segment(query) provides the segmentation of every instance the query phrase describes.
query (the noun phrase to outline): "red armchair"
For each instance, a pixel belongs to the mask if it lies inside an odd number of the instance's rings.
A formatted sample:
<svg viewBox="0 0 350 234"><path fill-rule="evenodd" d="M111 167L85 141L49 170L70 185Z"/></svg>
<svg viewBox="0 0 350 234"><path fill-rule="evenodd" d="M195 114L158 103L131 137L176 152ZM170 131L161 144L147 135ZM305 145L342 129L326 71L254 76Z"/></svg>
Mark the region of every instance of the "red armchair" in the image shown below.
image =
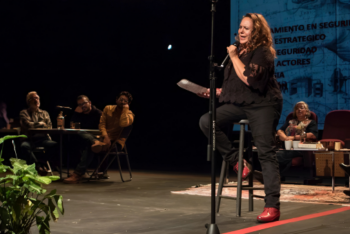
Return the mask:
<svg viewBox="0 0 350 234"><path fill-rule="evenodd" d="M314 120L315 120L316 123L318 123L318 118L316 114L314 112L310 111L310 115L309 119ZM287 118L286 116L286 121L291 120L293 117L293 112L289 113L291 114L288 114Z"/></svg>
<svg viewBox="0 0 350 234"><path fill-rule="evenodd" d="M345 140L350 137L350 110L337 110L329 112L326 116L324 126L323 134L321 142L341 142L341 143L344 148L345 144Z"/></svg>

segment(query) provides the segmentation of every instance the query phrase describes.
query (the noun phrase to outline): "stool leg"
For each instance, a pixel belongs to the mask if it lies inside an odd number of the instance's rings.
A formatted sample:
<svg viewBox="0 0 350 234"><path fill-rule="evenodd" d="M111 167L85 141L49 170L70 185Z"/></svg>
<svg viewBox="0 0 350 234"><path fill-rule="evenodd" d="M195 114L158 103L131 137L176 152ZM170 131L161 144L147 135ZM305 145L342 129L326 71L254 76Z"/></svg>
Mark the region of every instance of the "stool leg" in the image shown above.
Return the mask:
<svg viewBox="0 0 350 234"><path fill-rule="evenodd" d="M254 161L252 153L251 142L248 145L248 152L250 156L251 154L252 169L253 173L249 176L249 187L254 187L253 178L254 180L254 174L253 176L254 170ZM254 210L253 195L254 190L249 190L249 211L253 211Z"/></svg>
<svg viewBox="0 0 350 234"><path fill-rule="evenodd" d="M239 217L241 216L241 204L242 186L242 177L243 163L243 159L244 141L244 124L240 124L240 131L239 150L239 162L238 160L239 165L237 179L237 195L236 212L236 216Z"/></svg>
<svg viewBox="0 0 350 234"><path fill-rule="evenodd" d="M249 211L253 211L254 210L253 197L253 190L249 190ZM253 183L253 172L249 177L249 187L253 187L254 186Z"/></svg>
<svg viewBox="0 0 350 234"><path fill-rule="evenodd" d="M227 164L225 160L223 160L222 165L220 176L218 189L216 199L216 205L217 211L215 212L219 213L220 206L221 200L222 191L224 182L226 175L225 176L226 172L226 164Z"/></svg>

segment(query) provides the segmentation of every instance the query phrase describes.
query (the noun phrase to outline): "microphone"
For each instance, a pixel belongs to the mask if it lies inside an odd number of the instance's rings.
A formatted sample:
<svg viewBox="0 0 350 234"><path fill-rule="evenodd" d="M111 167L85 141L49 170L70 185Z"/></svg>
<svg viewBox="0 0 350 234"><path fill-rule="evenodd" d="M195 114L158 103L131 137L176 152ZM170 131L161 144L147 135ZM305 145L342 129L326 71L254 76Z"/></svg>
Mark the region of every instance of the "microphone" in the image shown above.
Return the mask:
<svg viewBox="0 0 350 234"><path fill-rule="evenodd" d="M56 106L57 109L66 109L71 110L73 108L62 106Z"/></svg>
<svg viewBox="0 0 350 234"><path fill-rule="evenodd" d="M223 68L230 59L229 54L228 54L223 61L219 67ZM231 45L233 45L238 48L240 43L237 41L236 41Z"/></svg>

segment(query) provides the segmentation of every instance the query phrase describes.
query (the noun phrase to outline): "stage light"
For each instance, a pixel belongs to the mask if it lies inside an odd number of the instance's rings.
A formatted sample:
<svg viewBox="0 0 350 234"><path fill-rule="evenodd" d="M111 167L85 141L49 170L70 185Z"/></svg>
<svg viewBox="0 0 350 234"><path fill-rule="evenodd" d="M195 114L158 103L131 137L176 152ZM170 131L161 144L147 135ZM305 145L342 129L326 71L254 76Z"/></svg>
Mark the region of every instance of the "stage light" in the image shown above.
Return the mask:
<svg viewBox="0 0 350 234"><path fill-rule="evenodd" d="M171 50L172 49L172 45L170 44L169 43L168 50Z"/></svg>

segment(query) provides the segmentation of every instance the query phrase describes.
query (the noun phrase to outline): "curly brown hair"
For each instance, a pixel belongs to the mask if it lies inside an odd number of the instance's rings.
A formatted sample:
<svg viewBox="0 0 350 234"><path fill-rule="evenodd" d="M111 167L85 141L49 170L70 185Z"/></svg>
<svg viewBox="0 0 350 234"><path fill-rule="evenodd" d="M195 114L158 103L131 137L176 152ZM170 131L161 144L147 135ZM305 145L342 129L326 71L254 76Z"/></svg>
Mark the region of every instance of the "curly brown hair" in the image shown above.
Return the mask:
<svg viewBox="0 0 350 234"><path fill-rule="evenodd" d="M253 29L250 40L247 45L247 51L249 52L255 50L257 47L261 46L268 47L272 55L276 58L276 52L274 48L273 47L273 40L270 28L266 20L263 16L263 15L255 13L248 13L242 17L242 19L246 17L251 18L253 22ZM236 41L239 41L239 35L235 36Z"/></svg>
<svg viewBox="0 0 350 234"><path fill-rule="evenodd" d="M128 92L126 91L122 91L117 97L117 99L121 96L123 95L127 97L129 102L127 103L130 104L131 103L133 99L132 95Z"/></svg>

